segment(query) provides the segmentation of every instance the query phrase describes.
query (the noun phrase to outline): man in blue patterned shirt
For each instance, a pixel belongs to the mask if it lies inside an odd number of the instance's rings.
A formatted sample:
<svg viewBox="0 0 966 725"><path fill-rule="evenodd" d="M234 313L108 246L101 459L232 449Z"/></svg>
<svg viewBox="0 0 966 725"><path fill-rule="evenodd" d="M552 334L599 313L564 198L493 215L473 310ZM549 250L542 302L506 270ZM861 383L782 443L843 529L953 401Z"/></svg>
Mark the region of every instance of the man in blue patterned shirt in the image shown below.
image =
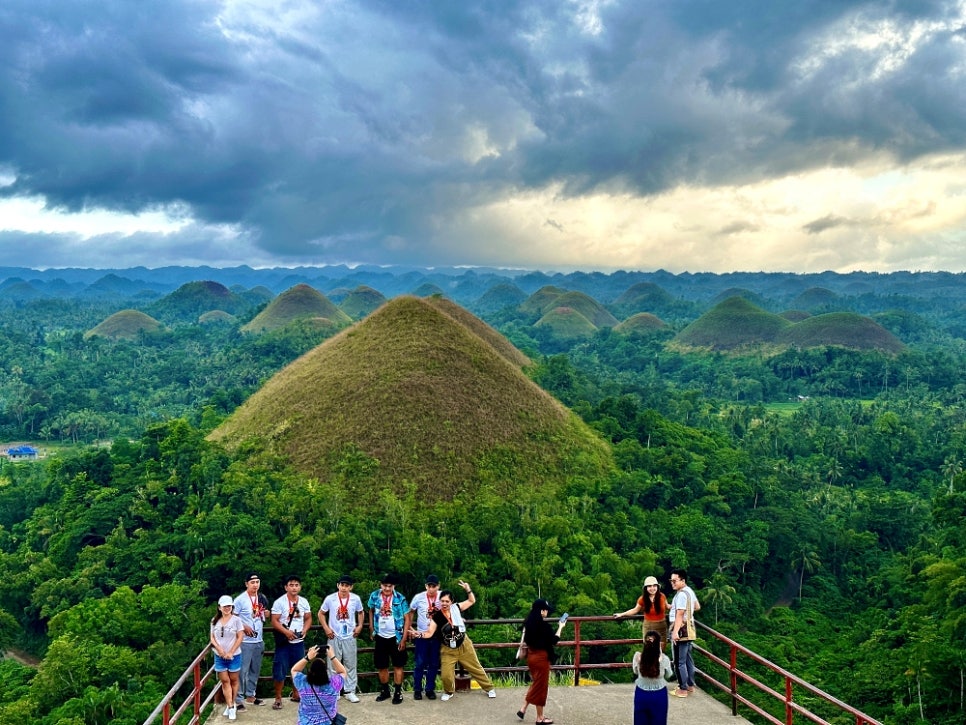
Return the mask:
<svg viewBox="0 0 966 725"><path fill-rule="evenodd" d="M399 704L403 701L402 692L402 684L407 657L406 642L410 627L411 613L406 597L394 590L399 578L387 572L380 580L380 588L371 593L368 601L369 615L369 624L374 643L374 665L377 670L380 683L380 693L376 698L377 702L390 698L388 667L392 665L394 673L394 690L392 696L392 704Z"/></svg>

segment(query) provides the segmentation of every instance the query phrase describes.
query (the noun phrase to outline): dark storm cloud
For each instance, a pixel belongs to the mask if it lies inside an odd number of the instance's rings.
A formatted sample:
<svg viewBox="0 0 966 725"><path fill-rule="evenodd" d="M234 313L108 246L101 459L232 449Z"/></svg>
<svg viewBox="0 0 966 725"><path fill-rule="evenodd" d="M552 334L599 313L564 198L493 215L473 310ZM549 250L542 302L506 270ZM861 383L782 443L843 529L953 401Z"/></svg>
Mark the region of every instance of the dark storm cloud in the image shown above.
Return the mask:
<svg viewBox="0 0 966 725"><path fill-rule="evenodd" d="M135 211L185 203L199 223L236 225L281 260L473 263L476 240L448 240L446 226L470 211L518 192L556 185L563 196L600 191L649 195L683 184L745 183L830 163L851 163L884 151L906 160L937 151L961 150L966 142L963 28L926 29L915 45L848 43L848 32L875 33L889 23L900 29L959 16L953 2L867 2L820 0L786 3L639 0L495 2L201 3L185 0L38 3L6 0L0 12L0 168L8 168L17 180L0 191L8 196L42 195L51 206Z"/></svg>

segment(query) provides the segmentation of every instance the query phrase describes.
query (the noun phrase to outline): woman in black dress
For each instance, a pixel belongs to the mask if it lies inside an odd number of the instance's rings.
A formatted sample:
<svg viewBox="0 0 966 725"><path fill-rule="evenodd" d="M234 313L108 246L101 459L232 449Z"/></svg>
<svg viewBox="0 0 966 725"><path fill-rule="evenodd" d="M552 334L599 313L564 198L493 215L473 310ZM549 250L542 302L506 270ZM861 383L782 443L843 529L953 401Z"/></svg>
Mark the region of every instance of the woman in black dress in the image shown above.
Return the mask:
<svg viewBox="0 0 966 725"><path fill-rule="evenodd" d="M531 704L536 707L536 724L548 725L554 721L543 716L548 694L550 667L556 660L554 647L559 640L561 632L566 622L563 618L558 624L556 631L545 620L552 610L552 606L546 599L538 599L533 602L531 610L524 623L524 632L523 639L528 648L527 663L531 678L531 684L526 694L523 706L517 713L518 718L524 719L526 711Z"/></svg>

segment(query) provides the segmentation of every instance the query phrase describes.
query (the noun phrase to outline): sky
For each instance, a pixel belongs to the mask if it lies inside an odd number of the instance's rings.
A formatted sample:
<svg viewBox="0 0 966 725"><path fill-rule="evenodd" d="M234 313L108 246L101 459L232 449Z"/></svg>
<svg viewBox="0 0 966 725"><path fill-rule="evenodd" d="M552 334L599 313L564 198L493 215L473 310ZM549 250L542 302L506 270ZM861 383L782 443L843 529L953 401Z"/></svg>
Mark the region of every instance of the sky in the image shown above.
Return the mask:
<svg viewBox="0 0 966 725"><path fill-rule="evenodd" d="M191 265L272 267L336 264L505 267L548 270L819 271L966 270L966 0L357 0L4 0L0 7L0 266L116 268Z"/></svg>

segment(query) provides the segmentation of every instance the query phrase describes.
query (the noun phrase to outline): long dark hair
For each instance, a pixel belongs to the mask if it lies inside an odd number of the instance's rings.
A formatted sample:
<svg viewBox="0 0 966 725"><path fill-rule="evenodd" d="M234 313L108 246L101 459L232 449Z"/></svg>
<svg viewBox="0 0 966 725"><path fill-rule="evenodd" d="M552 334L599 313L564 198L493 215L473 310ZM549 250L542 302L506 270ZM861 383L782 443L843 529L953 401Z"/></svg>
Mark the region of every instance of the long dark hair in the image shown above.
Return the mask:
<svg viewBox="0 0 966 725"><path fill-rule="evenodd" d="M309 684L318 687L328 685L330 681L329 678L328 668L324 657L316 657L309 665L308 671L306 674L306 679Z"/></svg>
<svg viewBox="0 0 966 725"><path fill-rule="evenodd" d="M223 615L220 606L216 606L216 613L212 619L210 624L213 626L220 620Z"/></svg>
<svg viewBox="0 0 966 725"><path fill-rule="evenodd" d="M654 631L648 631L644 638L644 645L641 653L640 668L640 672L641 676L649 678L657 678L660 674L660 657L661 653L660 636L658 632Z"/></svg>
<svg viewBox="0 0 966 725"><path fill-rule="evenodd" d="M534 601L530 611L523 624L524 629L529 628L533 631L537 629L544 621L542 614L542 610L547 610L549 614L552 610L552 606L548 600L540 598Z"/></svg>
<svg viewBox="0 0 966 725"><path fill-rule="evenodd" d="M645 585L642 589L643 611L647 614L654 610L654 612L661 615L665 614L665 607L661 605L663 595L659 587L657 591L656 591L653 604L652 601Z"/></svg>

